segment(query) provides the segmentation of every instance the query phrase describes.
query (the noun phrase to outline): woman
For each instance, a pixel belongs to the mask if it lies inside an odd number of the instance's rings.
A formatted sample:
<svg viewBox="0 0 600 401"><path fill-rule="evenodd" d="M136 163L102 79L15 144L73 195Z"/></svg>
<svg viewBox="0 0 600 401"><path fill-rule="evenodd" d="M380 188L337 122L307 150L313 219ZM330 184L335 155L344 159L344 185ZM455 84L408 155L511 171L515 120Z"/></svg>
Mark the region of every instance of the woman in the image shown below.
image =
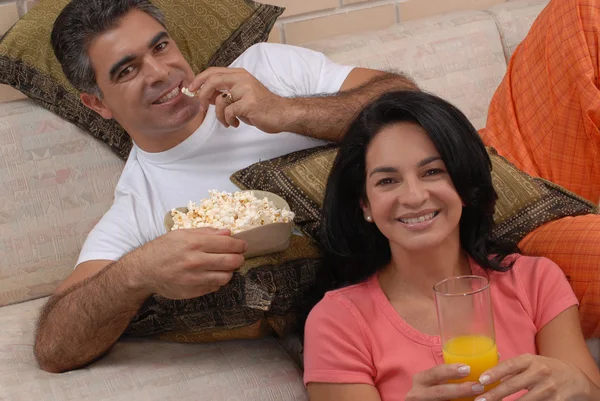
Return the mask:
<svg viewBox="0 0 600 401"><path fill-rule="evenodd" d="M490 160L476 130L459 110L437 97L421 92L397 92L384 95L367 107L354 121L341 145L328 182L324 203L322 241L337 274L348 286L328 293L309 315L305 331L305 381L312 401L447 400L472 397L482 401L600 400L600 374L585 344L578 318L577 299L560 269L548 259L519 256L515 249L493 241L491 235L496 194L492 185ZM496 339L501 359L500 364L482 375L479 382L456 384L447 381L468 376L469 366L443 364L432 287L447 277L470 274L489 276L496 328ZM501 382L486 394L482 384Z"/></svg>

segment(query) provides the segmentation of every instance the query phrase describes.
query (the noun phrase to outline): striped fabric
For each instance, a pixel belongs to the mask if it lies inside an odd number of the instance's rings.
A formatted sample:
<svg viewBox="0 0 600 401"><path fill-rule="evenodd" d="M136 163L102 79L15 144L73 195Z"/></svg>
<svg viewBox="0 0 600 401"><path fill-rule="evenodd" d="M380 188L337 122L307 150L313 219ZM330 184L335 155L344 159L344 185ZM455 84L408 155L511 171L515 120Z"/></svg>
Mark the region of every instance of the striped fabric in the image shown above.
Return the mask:
<svg viewBox="0 0 600 401"><path fill-rule="evenodd" d="M598 87L600 23L600 0L552 0L536 20L526 38L515 51L510 61L506 76L494 96L489 111L487 126L481 133L487 145L495 147L498 151L525 172L550 180L596 203L600 200L600 91ZM544 225L531 233L521 241L520 246L524 254L549 257L561 266L570 280L581 303L580 313L586 337L600 336L600 215L588 215L580 217L568 217Z"/></svg>

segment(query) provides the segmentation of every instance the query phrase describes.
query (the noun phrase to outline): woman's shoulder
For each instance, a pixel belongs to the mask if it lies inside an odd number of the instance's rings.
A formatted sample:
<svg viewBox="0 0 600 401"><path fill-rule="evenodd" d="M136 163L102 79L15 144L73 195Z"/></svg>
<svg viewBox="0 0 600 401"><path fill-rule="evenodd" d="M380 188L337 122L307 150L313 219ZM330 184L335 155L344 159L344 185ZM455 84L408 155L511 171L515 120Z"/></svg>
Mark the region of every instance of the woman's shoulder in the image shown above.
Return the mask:
<svg viewBox="0 0 600 401"><path fill-rule="evenodd" d="M358 284L350 285L334 290L327 292L321 301L314 307L309 316L311 320L328 317L329 316L335 316L339 319L346 317L356 319L359 315L363 315L362 310L373 302L371 295L373 285L372 281L377 279L375 276L367 280Z"/></svg>
<svg viewBox="0 0 600 401"><path fill-rule="evenodd" d="M540 272L549 273L557 273L562 272L559 266L551 260L545 257L528 256L520 254L511 254L506 257L505 263L512 263L512 267L508 272L520 276L524 275L529 276Z"/></svg>
<svg viewBox="0 0 600 401"><path fill-rule="evenodd" d="M562 287L566 290L570 290L570 286L564 272L556 263L549 259L544 257L536 257L517 254L513 254L506 257L506 262L512 262L512 268L505 272L489 272L490 276L493 276L492 285L499 287L509 287L519 292L523 292L529 298L550 290L551 288Z"/></svg>

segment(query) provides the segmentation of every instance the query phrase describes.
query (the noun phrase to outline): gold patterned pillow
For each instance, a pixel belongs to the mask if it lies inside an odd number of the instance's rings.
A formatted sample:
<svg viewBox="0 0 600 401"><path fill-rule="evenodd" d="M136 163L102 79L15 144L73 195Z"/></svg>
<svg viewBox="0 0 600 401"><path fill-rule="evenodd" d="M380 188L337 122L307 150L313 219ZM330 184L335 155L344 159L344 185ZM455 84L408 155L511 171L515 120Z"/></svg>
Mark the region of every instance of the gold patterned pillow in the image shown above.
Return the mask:
<svg viewBox="0 0 600 401"><path fill-rule="evenodd" d="M290 247L285 251L264 256L248 259L239 273L235 273L230 283L214 293L188 300L172 300L157 296L150 297L138 312L125 331L125 335L134 336L146 336L165 341L188 342L205 342L235 339L255 339L274 333L283 338L300 327L309 310L322 294L317 291L323 284L320 253L315 242L306 237L292 236Z"/></svg>
<svg viewBox="0 0 600 401"><path fill-rule="evenodd" d="M16 23L0 40L0 83L7 84L20 91L51 111L107 143L122 159L126 159L132 146L131 140L125 131L114 120L105 120L81 103L77 91L67 81L54 55L50 42L50 36L55 19L70 0L42 0ZM165 14L168 30L196 74L210 66L227 66L253 44L266 41L275 21L284 9L279 7L260 4L250 0L229 0L225 1L203 0L151 0Z"/></svg>
<svg viewBox="0 0 600 401"><path fill-rule="evenodd" d="M593 213L597 211L594 204L555 184L539 178L534 178L519 170L492 148L487 149L493 164L492 175L493 183L499 197L496 204L494 236L516 244L529 233L544 223L563 217ZM327 179L337 153L337 145L327 145L293 153L274 159L257 163L235 173L231 178L232 182L243 190L263 190L277 194L286 200L296 215L294 221L295 225L308 236L317 239L319 228L320 210L322 206Z"/></svg>

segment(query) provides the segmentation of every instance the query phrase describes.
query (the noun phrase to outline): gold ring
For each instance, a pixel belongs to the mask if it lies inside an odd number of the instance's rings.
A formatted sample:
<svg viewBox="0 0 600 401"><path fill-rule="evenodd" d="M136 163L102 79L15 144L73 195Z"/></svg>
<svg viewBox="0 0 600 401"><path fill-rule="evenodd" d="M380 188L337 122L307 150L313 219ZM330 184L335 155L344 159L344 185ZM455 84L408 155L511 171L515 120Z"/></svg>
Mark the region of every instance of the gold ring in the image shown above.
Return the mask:
<svg viewBox="0 0 600 401"><path fill-rule="evenodd" d="M230 104L234 103L233 97L230 91L226 91L221 95L224 101L227 105L232 105Z"/></svg>

